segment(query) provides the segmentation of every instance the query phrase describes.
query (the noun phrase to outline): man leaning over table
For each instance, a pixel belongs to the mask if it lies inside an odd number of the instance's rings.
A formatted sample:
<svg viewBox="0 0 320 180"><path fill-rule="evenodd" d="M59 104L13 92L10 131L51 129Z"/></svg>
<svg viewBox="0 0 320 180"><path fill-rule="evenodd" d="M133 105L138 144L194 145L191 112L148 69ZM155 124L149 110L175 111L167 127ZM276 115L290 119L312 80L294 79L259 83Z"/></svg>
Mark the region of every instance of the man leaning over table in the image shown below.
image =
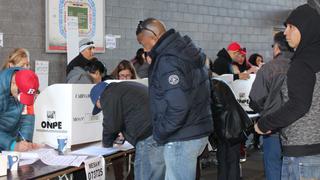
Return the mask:
<svg viewBox="0 0 320 180"><path fill-rule="evenodd" d="M135 146L134 177L134 179L141 180L160 180L164 179L165 171L163 152L163 147L158 145L153 139L152 134L152 127L149 107L148 94L148 88L144 85L136 82L132 82L124 81L126 82L112 83L100 82L91 89L90 97L94 105L94 108L92 114L94 115L98 113L102 110L103 114L103 135L102 142L105 147L111 147L117 138L119 133L122 133L125 139L130 143Z"/></svg>

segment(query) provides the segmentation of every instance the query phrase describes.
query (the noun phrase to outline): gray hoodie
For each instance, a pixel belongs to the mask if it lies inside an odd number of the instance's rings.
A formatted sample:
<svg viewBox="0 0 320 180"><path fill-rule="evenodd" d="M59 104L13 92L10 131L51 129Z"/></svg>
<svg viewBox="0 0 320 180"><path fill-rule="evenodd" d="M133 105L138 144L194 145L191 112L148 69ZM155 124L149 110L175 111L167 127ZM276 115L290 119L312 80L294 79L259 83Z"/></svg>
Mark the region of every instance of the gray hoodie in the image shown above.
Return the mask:
<svg viewBox="0 0 320 180"><path fill-rule="evenodd" d="M67 78L66 82L70 84L93 84L94 82L92 78L89 73L79 66L75 67L69 72Z"/></svg>

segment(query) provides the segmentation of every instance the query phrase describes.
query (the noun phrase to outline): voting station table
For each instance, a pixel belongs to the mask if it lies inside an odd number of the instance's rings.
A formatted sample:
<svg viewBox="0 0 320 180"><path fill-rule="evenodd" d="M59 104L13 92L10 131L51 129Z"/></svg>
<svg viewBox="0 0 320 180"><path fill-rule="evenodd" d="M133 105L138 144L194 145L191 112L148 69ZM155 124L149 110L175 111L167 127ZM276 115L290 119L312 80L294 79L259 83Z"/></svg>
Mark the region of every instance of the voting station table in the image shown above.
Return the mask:
<svg viewBox="0 0 320 180"><path fill-rule="evenodd" d="M67 174L81 172L83 173L83 176L81 176L81 179L86 179L84 171L85 171L84 163L79 167L74 167L68 166L70 167L62 166L48 166L39 160L34 163L30 165L20 166L19 165L18 171L7 171L7 176L4 176L0 177L0 180L4 180L29 179L58 179L63 176ZM103 156L105 160L106 168L111 165L114 161L123 160L127 163L130 163L131 159L134 154L135 150L134 149L130 149L130 150L123 151L119 151L109 155ZM77 150L84 147L91 146L87 144L85 145L77 145L74 149L72 146L72 150ZM106 172L106 179L108 175L107 169ZM131 174L134 172L130 172L130 173ZM129 173L129 172L125 172L125 173Z"/></svg>

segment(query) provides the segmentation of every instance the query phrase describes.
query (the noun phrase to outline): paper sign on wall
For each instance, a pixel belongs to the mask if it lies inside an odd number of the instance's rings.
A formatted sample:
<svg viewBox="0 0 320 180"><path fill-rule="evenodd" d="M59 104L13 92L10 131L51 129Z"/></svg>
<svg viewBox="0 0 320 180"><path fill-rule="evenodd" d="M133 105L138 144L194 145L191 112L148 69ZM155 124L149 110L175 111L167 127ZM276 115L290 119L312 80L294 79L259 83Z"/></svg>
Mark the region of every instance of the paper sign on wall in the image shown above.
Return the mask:
<svg viewBox="0 0 320 180"><path fill-rule="evenodd" d="M47 61L42 61L36 60L35 63L35 72L38 76L39 80L39 85L40 83L39 90L41 91L45 89L48 85L48 78L49 66L49 62Z"/></svg>
<svg viewBox="0 0 320 180"><path fill-rule="evenodd" d="M92 158L85 161L85 169L87 180L105 180L105 161L103 157L99 156L99 157Z"/></svg>
<svg viewBox="0 0 320 180"><path fill-rule="evenodd" d="M0 47L3 47L3 33L0 33Z"/></svg>
<svg viewBox="0 0 320 180"><path fill-rule="evenodd" d="M105 40L106 38L106 48L109 49L115 49L116 47L116 37L112 35L106 35Z"/></svg>
<svg viewBox="0 0 320 180"><path fill-rule="evenodd" d="M68 63L73 59L79 54L79 39L78 22L78 17L69 16L67 19L67 55Z"/></svg>

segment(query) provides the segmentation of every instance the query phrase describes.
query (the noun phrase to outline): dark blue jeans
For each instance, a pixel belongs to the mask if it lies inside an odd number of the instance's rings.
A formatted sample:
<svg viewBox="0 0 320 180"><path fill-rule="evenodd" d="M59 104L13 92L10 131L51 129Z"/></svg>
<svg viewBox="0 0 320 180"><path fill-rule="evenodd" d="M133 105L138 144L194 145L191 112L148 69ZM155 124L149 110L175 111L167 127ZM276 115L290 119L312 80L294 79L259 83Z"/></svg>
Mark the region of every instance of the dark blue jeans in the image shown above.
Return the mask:
<svg viewBox="0 0 320 180"><path fill-rule="evenodd" d="M281 147L280 138L278 134L273 134L271 135L264 135L263 138L263 152L264 152L263 156L264 162L264 166L266 178L268 180L280 180L281 178L282 157L281 152Z"/></svg>
<svg viewBox="0 0 320 180"><path fill-rule="evenodd" d="M144 140L138 142L135 147L135 152L134 173L134 179L139 180L163 180L165 177L165 166L163 152L163 146L160 146L154 141L152 135Z"/></svg>
<svg viewBox="0 0 320 180"><path fill-rule="evenodd" d="M320 154L318 155L309 156L295 157L288 157L284 156L283 158L282 173L282 180L319 180L320 178Z"/></svg>

